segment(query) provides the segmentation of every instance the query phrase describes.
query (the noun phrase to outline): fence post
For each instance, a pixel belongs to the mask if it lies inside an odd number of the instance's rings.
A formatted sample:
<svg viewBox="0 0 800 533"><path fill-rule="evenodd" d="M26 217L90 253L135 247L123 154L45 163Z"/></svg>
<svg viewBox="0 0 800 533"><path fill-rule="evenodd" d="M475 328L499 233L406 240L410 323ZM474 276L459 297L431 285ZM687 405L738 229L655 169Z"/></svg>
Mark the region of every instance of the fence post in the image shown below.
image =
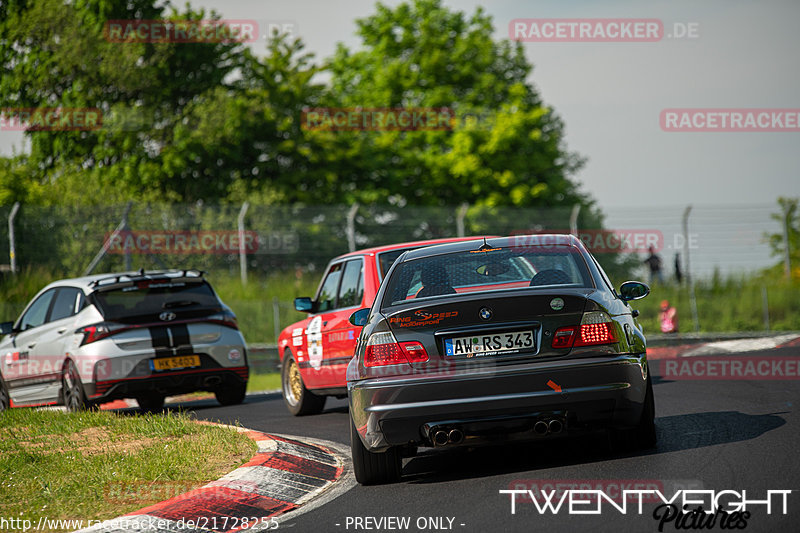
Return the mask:
<svg viewBox="0 0 800 533"><path fill-rule="evenodd" d="M240 270L241 282L243 286L247 286L247 262L245 240L245 216L249 207L249 202L245 201L242 205L237 220L239 243L239 248Z"/></svg>
<svg viewBox="0 0 800 533"><path fill-rule="evenodd" d="M693 283L691 283L689 288L690 304L692 312L694 329L695 332L699 332L700 327L699 320L695 290L695 287Z"/></svg>
<svg viewBox="0 0 800 533"><path fill-rule="evenodd" d="M8 219L9 237L9 243L10 269L12 273L16 273L17 269L15 242L15 238L14 221L20 206L20 202L14 202L11 212Z"/></svg>
<svg viewBox="0 0 800 533"><path fill-rule="evenodd" d="M577 223L579 214L581 210L581 204L575 204L572 209L570 216L570 233L573 235L578 236L578 225Z"/></svg>
<svg viewBox="0 0 800 533"><path fill-rule="evenodd" d="M275 340L277 344L281 329L280 326L280 308L278 296L274 296L272 301L273 309L273 325Z"/></svg>
<svg viewBox="0 0 800 533"><path fill-rule="evenodd" d="M768 300L768 296L766 286L761 287L762 296L763 314L765 330L770 332L769 307Z"/></svg>
<svg viewBox="0 0 800 533"><path fill-rule="evenodd" d="M110 246L112 241L127 225L128 215L134 202L129 201L125 207L121 221L109 237L104 243L101 249L86 268L83 275L86 276L90 274L105 255Z"/></svg>
<svg viewBox="0 0 800 533"><path fill-rule="evenodd" d="M355 232L355 217L357 213L359 207L359 203L354 203L350 208L347 214L346 221L347 225L346 229L349 249L350 252L354 252L356 249Z"/></svg>
<svg viewBox="0 0 800 533"><path fill-rule="evenodd" d="M130 250L126 246L124 257L124 267L126 271L132 271L132 261L131 254ZM129 215L130 209L126 209L123 213L123 217L121 223L121 230L126 231L130 230L129 221Z"/></svg>
<svg viewBox="0 0 800 533"><path fill-rule="evenodd" d="M786 279L791 279L791 265L790 250L789 229L789 225L791 213L791 209L787 201L784 206L783 219L783 229L784 251L784 267Z"/></svg>
<svg viewBox="0 0 800 533"><path fill-rule="evenodd" d="M685 208L682 219L683 237L684 261L684 271L687 282L691 286L693 286L693 278L691 274L690 265L689 240L688 225L689 216L693 207L689 205Z"/></svg>
<svg viewBox="0 0 800 533"><path fill-rule="evenodd" d="M457 210L456 215L456 227L457 237L465 237L465 217L469 208L469 204L465 202L460 205Z"/></svg>

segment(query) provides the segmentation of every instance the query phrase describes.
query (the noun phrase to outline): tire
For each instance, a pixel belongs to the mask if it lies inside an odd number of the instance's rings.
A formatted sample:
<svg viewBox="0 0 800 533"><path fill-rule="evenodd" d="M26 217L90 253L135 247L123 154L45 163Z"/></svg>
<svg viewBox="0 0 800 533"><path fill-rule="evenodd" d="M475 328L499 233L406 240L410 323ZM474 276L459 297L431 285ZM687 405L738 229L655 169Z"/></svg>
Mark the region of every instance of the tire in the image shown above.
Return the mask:
<svg viewBox="0 0 800 533"><path fill-rule="evenodd" d="M384 452L378 453L370 452L362 443L353 423L350 418L351 448L352 458L356 480L363 485L371 485L392 483L400 480L402 463L398 447L392 447Z"/></svg>
<svg viewBox="0 0 800 533"><path fill-rule="evenodd" d="M217 400L221 405L226 406L242 404L246 396L247 383L236 383L235 385L216 390L214 393Z"/></svg>
<svg viewBox="0 0 800 533"><path fill-rule="evenodd" d="M292 415L299 416L317 414L323 410L326 400L326 396L317 395L308 390L303 383L299 368L291 353L287 351L284 356L281 375L282 393L287 408Z"/></svg>
<svg viewBox="0 0 800 533"><path fill-rule="evenodd" d="M155 412L159 412L163 410L165 399L165 395L158 393L149 393L136 396L135 398L139 406L142 411L151 413Z"/></svg>
<svg viewBox="0 0 800 533"><path fill-rule="evenodd" d="M80 376L74 363L69 359L64 368L62 375L62 396L64 404L68 412L77 412L87 410L94 406L87 400Z"/></svg>
<svg viewBox="0 0 800 533"><path fill-rule="evenodd" d="M10 395L6 384L4 380L0 374L0 413L10 408Z"/></svg>

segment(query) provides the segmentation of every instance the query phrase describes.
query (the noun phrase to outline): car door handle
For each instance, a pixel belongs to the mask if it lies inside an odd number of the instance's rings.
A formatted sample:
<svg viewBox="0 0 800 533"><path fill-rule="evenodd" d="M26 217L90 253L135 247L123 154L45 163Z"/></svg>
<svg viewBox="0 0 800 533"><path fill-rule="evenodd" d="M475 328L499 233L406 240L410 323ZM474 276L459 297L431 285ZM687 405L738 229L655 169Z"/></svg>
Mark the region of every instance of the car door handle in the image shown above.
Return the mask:
<svg viewBox="0 0 800 533"><path fill-rule="evenodd" d="M64 327L57 330L58 335L59 334L63 334L68 328L66 327Z"/></svg>
<svg viewBox="0 0 800 533"><path fill-rule="evenodd" d="M36 343L31 343L27 345L28 350L29 349L33 349L36 345Z"/></svg>

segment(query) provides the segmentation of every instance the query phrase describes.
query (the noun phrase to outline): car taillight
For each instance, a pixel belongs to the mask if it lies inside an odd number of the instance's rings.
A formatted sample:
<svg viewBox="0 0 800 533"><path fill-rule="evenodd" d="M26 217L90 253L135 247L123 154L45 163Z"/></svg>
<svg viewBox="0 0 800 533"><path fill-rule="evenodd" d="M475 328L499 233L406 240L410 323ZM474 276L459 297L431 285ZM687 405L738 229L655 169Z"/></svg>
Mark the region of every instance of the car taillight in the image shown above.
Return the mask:
<svg viewBox="0 0 800 533"><path fill-rule="evenodd" d="M571 326L559 328L554 335L552 343L552 348L566 348L607 344L613 343L617 342L614 332L612 319L604 312L600 311L592 311L583 314L580 326Z"/></svg>
<svg viewBox="0 0 800 533"><path fill-rule="evenodd" d="M402 342L400 346L408 361L410 363L424 362L428 360L428 355L423 345L418 342Z"/></svg>
<svg viewBox="0 0 800 533"><path fill-rule="evenodd" d="M369 367L400 364L414 362L423 362L428 360L428 355L422 344L418 342L408 342L398 343L391 332L381 332L371 335L367 342L364 358L364 365Z"/></svg>
<svg viewBox="0 0 800 533"><path fill-rule="evenodd" d="M224 312L213 315L208 318L208 321L238 330L238 321L236 317L233 313L228 311L224 311Z"/></svg>
<svg viewBox="0 0 800 533"><path fill-rule="evenodd" d="M575 339L576 327L562 327L555 331L552 343L552 348L571 348Z"/></svg>
<svg viewBox="0 0 800 533"><path fill-rule="evenodd" d="M582 346L608 344L616 342L613 330L613 323L611 319L605 312L599 311L592 311L584 313L581 323L579 333L575 341L574 346Z"/></svg>
<svg viewBox="0 0 800 533"><path fill-rule="evenodd" d="M123 326L104 322L83 327L75 331L76 334L83 334L83 338L80 344L82 346L105 338L120 330L126 328Z"/></svg>

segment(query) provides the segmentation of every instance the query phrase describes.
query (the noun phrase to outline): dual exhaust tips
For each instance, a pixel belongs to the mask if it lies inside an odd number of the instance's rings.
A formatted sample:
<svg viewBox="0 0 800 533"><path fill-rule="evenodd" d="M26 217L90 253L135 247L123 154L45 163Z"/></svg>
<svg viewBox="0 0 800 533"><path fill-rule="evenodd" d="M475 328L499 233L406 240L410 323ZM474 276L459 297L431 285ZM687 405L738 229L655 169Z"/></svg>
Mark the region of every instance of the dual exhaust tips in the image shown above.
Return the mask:
<svg viewBox="0 0 800 533"><path fill-rule="evenodd" d="M432 429L430 433L432 441L435 447L441 447L449 445L456 445L460 444L464 441L465 436L462 430L458 428L444 428L440 427ZM565 424L558 418L553 418L539 420L534 424L533 428L534 434L541 436L560 434L564 429Z"/></svg>
<svg viewBox="0 0 800 533"><path fill-rule="evenodd" d="M561 420L555 418L548 420L540 420L535 423L533 429L536 434L542 436L549 434L556 434L560 433L563 429L564 425Z"/></svg>
<svg viewBox="0 0 800 533"><path fill-rule="evenodd" d="M453 428L448 431L445 429L439 429L433 432L432 439L434 446L445 446L449 444L454 445L460 444L464 439L464 434L459 428Z"/></svg>

